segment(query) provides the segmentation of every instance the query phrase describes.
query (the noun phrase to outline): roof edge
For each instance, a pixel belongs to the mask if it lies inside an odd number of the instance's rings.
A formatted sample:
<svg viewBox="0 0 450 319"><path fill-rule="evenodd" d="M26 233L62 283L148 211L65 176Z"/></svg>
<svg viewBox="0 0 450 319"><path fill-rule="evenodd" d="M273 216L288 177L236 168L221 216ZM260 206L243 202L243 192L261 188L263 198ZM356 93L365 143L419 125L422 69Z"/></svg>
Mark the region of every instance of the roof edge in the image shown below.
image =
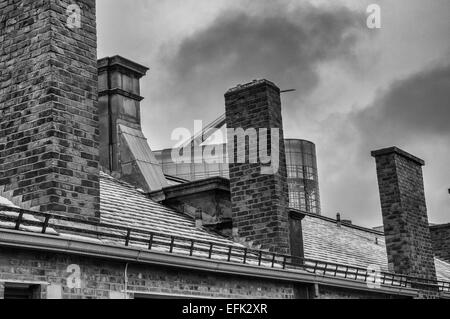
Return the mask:
<svg viewBox="0 0 450 319"><path fill-rule="evenodd" d="M230 183L228 179L221 177L213 177L204 179L193 181L176 185L170 186L163 188L163 191L166 196L166 199L176 198L181 196L185 196L208 191L215 190L220 190L229 192Z"/></svg>
<svg viewBox="0 0 450 319"><path fill-rule="evenodd" d="M316 283L331 286L342 287L359 290L369 290L378 293L393 294L409 296L413 296L417 295L417 290L408 288L401 288L385 286L375 290L367 287L367 283L363 282L359 282L349 279L329 277L329 276L285 270L273 268L262 268L250 265L229 263L218 261L207 260L195 257L191 257L152 251L136 248L114 246L58 237L52 237L47 235L26 233L5 230L0 233L0 244L1 246L52 252L67 253L89 257L102 258L132 262L165 266L178 267L192 270L207 271L216 273L229 274L283 281L310 284Z"/></svg>
<svg viewBox="0 0 450 319"><path fill-rule="evenodd" d="M315 218L330 222L336 224L338 223L338 221L332 218L316 214L306 212L295 209L289 208L289 213L300 214L302 214L306 216ZM342 223L341 222L341 227L346 227L364 231L384 237L384 233L376 230L365 227L352 224Z"/></svg>
<svg viewBox="0 0 450 319"><path fill-rule="evenodd" d="M114 67L120 67L138 74L138 75L143 76L148 72L149 68L138 63L125 58L119 55L115 55L115 56L98 59L98 69L101 70L105 68Z"/></svg>
<svg viewBox="0 0 450 319"><path fill-rule="evenodd" d="M446 229L446 228L450 229L450 223L445 223L447 224L443 224L431 225L428 227L431 229Z"/></svg>
<svg viewBox="0 0 450 319"><path fill-rule="evenodd" d="M403 157L421 166L425 166L425 161L403 150L399 148L394 146L395 147L391 147L377 150L371 152L372 157L376 158L381 156L395 154Z"/></svg>

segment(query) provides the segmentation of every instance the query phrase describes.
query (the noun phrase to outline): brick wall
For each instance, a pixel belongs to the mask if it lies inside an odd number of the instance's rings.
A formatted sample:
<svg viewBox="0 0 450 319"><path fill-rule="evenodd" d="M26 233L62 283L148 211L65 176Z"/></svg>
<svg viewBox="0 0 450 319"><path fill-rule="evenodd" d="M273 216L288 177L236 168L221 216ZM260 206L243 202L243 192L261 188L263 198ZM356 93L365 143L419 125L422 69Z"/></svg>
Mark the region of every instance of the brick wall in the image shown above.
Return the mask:
<svg viewBox="0 0 450 319"><path fill-rule="evenodd" d="M321 286L318 290L318 294L317 298L320 299L406 299L408 298L396 295L383 294L379 294L368 291L365 292L342 288L327 286Z"/></svg>
<svg viewBox="0 0 450 319"><path fill-rule="evenodd" d="M376 159L377 171L381 202L388 260L391 270L400 273L423 278L436 279L436 273L427 214L422 171L423 161L397 148L390 148L372 152L372 154Z"/></svg>
<svg viewBox="0 0 450 319"><path fill-rule="evenodd" d="M450 262L450 224L431 226L430 229L431 238L435 255L439 258L446 261Z"/></svg>
<svg viewBox="0 0 450 319"><path fill-rule="evenodd" d="M48 282L51 286L43 286L44 294L50 289L54 291L59 289L63 299L80 299L113 298L119 296L124 289L124 275L126 262L80 257L67 254L56 254L13 249L0 248L0 282L9 280L30 282L34 281ZM178 296L229 298L273 298L282 299L295 297L295 290L293 284L261 279L226 275L165 267L134 264L130 264L128 268L128 286L127 291L151 294L158 294ZM70 274L67 269L71 265L78 265L80 268L81 288L68 288L67 281ZM130 297L134 298L134 293L130 293ZM0 300L2 295L0 290Z"/></svg>
<svg viewBox="0 0 450 319"><path fill-rule="evenodd" d="M0 190L11 198L24 202L22 206L94 219L98 218L99 200L98 161L97 71L95 0L40 0L34 1L0 0L0 37L2 45L0 51L0 169ZM66 11L69 4L80 6L81 28L69 28L67 22L69 15Z"/></svg>
<svg viewBox="0 0 450 319"><path fill-rule="evenodd" d="M336 298L340 299L349 298L401 298L401 296L393 296L373 291L351 289L320 285L316 293L313 285L309 283L298 283L245 276L230 275L196 270L135 263L129 263L127 270L127 297L131 298L164 296L169 297L201 298L268 299L287 299L300 298L321 299ZM2 248L0 250L0 300L4 295L4 286L7 282L34 284L40 285L39 293L41 299L124 299L124 278L126 262L90 257L85 257L67 254L34 251L15 248ZM78 267L80 281L79 286L69 287L68 282L75 283L69 275Z"/></svg>
<svg viewBox="0 0 450 319"><path fill-rule="evenodd" d="M247 157L246 163L236 163L236 155L240 146L235 142L234 149L230 149L228 153L230 158L229 168L230 172L230 184L233 220L233 227L237 228L240 237L254 242L255 245L262 245L262 248L283 253L289 253L289 230L287 210L288 202L288 189L287 185L285 151L281 111L280 90L272 82L261 80L231 89L225 95L227 128L237 129L241 128L245 130L253 128L257 130L261 128L269 129L274 128L279 128L279 140L277 152L279 152L279 170L271 175L261 175L262 162L258 152L258 143L246 143L240 139L239 143L245 143L245 149L247 155L251 152L258 154L256 163L251 163ZM228 147L232 148L234 136L228 136ZM268 148L270 151L270 139L268 139Z"/></svg>

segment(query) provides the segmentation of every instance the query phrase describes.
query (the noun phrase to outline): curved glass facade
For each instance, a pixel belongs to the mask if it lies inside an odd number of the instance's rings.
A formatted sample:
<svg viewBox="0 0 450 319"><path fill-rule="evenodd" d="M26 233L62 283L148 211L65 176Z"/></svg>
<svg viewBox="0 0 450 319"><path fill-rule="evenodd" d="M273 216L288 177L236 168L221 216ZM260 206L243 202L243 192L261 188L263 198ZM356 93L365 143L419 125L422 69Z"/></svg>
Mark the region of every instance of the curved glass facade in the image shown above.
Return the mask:
<svg viewBox="0 0 450 319"><path fill-rule="evenodd" d="M291 208L297 209L308 212L317 214L321 214L320 198L318 176L316 151L315 144L308 141L296 139L285 139L285 146L287 170L289 193L289 204Z"/></svg>
<svg viewBox="0 0 450 319"><path fill-rule="evenodd" d="M289 204L291 208L317 214L321 214L317 164L315 144L308 141L296 139L285 139L285 146L289 194ZM216 157L217 163L208 163L204 161L195 162L195 150L192 151L191 163L176 163L172 161L171 154L171 149L153 152L157 159L161 164L164 174L176 177L190 181L194 181L217 176L229 178L229 173L227 161L227 153L226 144L216 146L223 149L223 153Z"/></svg>

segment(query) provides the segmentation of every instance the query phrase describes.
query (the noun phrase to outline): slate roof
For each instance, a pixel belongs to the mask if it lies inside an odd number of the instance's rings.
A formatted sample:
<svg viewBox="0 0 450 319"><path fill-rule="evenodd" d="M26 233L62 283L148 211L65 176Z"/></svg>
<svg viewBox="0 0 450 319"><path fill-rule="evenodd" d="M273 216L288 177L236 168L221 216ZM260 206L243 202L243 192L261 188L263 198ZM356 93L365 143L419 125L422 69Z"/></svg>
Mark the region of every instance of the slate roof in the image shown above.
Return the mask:
<svg viewBox="0 0 450 319"><path fill-rule="evenodd" d="M303 219L302 224L304 243L305 257L320 260L366 268L370 265L376 265L380 266L382 271L388 272L388 263L384 236L381 232L355 227L347 226L342 224L338 227L336 221L319 216L308 215ZM450 281L450 263L435 258L435 262L438 279L444 281Z"/></svg>
<svg viewBox="0 0 450 319"><path fill-rule="evenodd" d="M387 271L387 257L383 235L377 235L373 232L365 231L342 225L339 228L334 221L317 216L307 215L302 222L305 257L313 259L324 260L337 263L357 266L365 268L371 264L376 264L381 266L383 270ZM378 238L378 246L376 243L376 238Z"/></svg>
<svg viewBox="0 0 450 319"><path fill-rule="evenodd" d="M101 209L101 222L129 227L158 233L172 235L192 239L228 245L235 245L234 242L215 233L210 232L205 228L199 228L195 226L195 222L192 218L185 214L178 212L163 205L153 201L130 185L115 179L106 174L101 173L100 185L101 189L100 203Z"/></svg>
<svg viewBox="0 0 450 319"><path fill-rule="evenodd" d="M114 178L102 172L100 176L101 197L101 222L113 225L123 226L155 233L186 238L186 245L190 239L236 247L242 249L243 245L201 227L196 227L194 220L190 217L151 200L139 190L128 184ZM365 268L370 265L379 265L383 271L388 271L385 244L383 234L373 230L350 226L342 225L339 228L334 220L322 216L307 215L302 222L305 256L306 258ZM436 267L439 280L450 282L450 263L436 259ZM88 238L81 235L65 234L58 233L62 236L111 244L119 244L116 240L102 238ZM0 222L0 227L7 228L14 228L14 224ZM41 231L31 227L21 227L22 231ZM224 255L213 255L212 258L224 259ZM156 248L162 251L167 250L167 246ZM179 249L178 253L186 254L186 250ZM26 213L23 218L34 218ZM16 214L12 212L0 212L1 214ZM50 228L48 234L56 234ZM196 256L204 256L204 252ZM172 252L177 254L177 248ZM121 240L119 245L124 245ZM2 203L8 203L4 199ZM131 246L137 243L130 243Z"/></svg>

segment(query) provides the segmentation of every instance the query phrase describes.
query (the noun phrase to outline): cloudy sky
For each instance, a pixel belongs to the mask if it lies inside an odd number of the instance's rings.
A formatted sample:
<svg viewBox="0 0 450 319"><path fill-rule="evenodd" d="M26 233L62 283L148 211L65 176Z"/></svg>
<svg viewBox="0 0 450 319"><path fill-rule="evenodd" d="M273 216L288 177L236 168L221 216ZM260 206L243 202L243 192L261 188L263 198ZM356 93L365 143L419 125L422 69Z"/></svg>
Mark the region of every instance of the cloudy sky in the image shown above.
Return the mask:
<svg viewBox="0 0 450 319"><path fill-rule="evenodd" d="M142 81L142 95L146 98L142 105L144 131L153 150L174 146L170 138L173 129L179 127L193 128L194 120L204 120L206 125L224 112L224 93L228 88L260 78L267 78L283 89L296 89L296 93L282 95L285 137L309 139L317 144L319 172L323 214L332 217L338 212L360 225L373 227L382 224L374 159L370 157L370 150L396 145L425 160L427 164L424 169L426 193L430 220L437 223L450 222L450 167L448 163L450 158L450 0L369 0L311 1L295 0L97 0L99 57L118 54L150 67L150 72ZM377 3L381 8L381 29L370 29L366 27L367 5Z"/></svg>

